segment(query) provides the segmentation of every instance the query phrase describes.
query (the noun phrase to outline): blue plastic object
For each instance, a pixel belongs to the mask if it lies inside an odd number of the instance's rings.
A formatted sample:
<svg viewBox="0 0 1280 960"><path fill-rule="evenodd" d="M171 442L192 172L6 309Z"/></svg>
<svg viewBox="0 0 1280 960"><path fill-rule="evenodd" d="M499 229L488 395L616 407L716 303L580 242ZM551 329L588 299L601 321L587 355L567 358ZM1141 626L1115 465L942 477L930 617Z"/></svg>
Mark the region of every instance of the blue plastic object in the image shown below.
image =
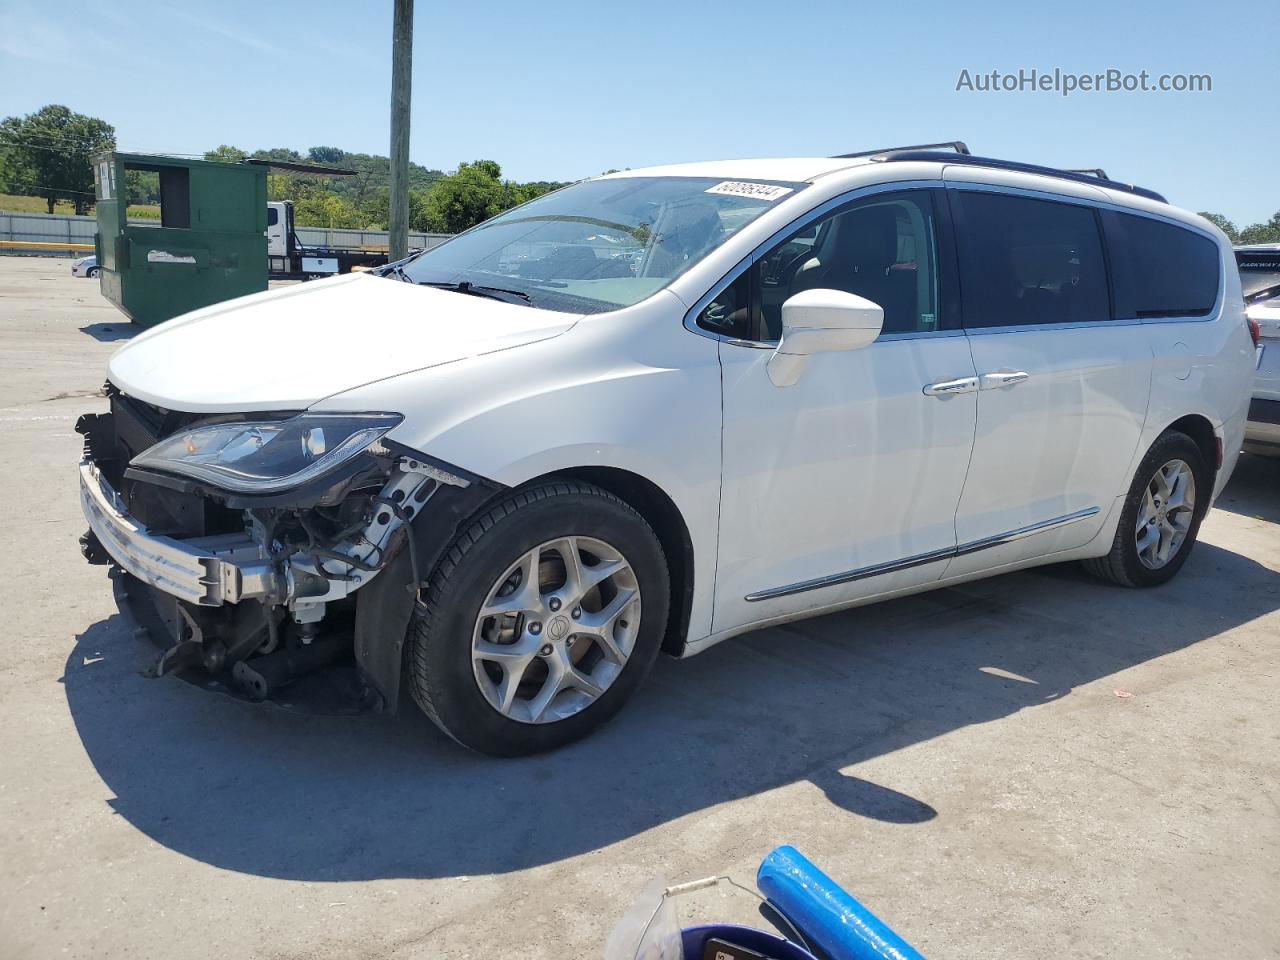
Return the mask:
<svg viewBox="0 0 1280 960"><path fill-rule="evenodd" d="M773 960L817 960L812 954L793 942L763 931L743 926L719 924L682 929L681 933L683 957L687 960L702 960L706 942L713 937L718 937L726 941L763 954Z"/></svg>
<svg viewBox="0 0 1280 960"><path fill-rule="evenodd" d="M765 857L757 873L757 885L762 894L802 931L811 944L825 952L833 960L924 960L923 956L789 844L775 848Z"/></svg>

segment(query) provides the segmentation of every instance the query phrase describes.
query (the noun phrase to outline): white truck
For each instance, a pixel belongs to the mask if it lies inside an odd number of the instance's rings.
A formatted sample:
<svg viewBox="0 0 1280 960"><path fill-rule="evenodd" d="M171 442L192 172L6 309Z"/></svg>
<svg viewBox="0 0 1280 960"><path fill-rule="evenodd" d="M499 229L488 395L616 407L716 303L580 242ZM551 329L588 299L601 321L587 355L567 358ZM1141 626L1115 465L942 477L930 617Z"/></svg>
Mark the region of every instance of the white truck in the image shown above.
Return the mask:
<svg viewBox="0 0 1280 960"><path fill-rule="evenodd" d="M306 280L330 275L350 273L353 268L365 269L386 264L388 260L387 249L363 246L345 247L303 245L296 234L293 204L289 201L269 201L267 205L267 249L269 278L274 279L295 279Z"/></svg>

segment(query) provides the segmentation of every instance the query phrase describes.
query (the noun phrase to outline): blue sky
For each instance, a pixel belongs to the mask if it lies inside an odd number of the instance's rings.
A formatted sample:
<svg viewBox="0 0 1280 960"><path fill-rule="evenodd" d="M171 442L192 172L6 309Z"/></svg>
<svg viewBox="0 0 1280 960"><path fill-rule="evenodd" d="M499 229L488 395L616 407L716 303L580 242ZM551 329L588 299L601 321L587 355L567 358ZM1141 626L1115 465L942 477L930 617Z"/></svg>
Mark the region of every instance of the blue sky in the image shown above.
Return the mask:
<svg viewBox="0 0 1280 960"><path fill-rule="evenodd" d="M1242 227L1280 210L1280 129L1275 122L1280 6L1275 0L1227 8L1198 0L1034 2L756 2L752 0L472 2L417 1L411 157L417 163L449 170L465 159L494 158L513 179L573 179L609 168L708 158L821 154L940 139L963 138L976 153L1062 166L1102 166L1113 176L1162 190L1178 205L1222 212ZM326 145L386 154L391 0L164 2L133 0L73 5L0 0L0 117L57 102L113 122L123 149L195 153L224 142L248 148ZM1078 72L1210 73L1210 93L957 93L959 71L1055 69Z"/></svg>

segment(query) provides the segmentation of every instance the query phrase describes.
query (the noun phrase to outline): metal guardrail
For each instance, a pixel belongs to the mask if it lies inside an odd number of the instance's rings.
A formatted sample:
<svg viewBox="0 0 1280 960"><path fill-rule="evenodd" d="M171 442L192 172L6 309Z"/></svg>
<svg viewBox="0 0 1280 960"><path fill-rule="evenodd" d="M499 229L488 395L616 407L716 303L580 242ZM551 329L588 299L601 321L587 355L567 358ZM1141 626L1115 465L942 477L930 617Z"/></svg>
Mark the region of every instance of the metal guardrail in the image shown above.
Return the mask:
<svg viewBox="0 0 1280 960"><path fill-rule="evenodd" d="M0 241L9 241L15 244L86 244L92 249L97 228L95 217L58 214L17 213L0 211ZM304 245L317 246L377 249L387 249L388 235L386 231L303 227L296 230L299 239ZM411 248L429 249L449 239L449 234L409 233L409 244ZM136 225L160 225L158 220L143 218L131 218L129 222Z"/></svg>
<svg viewBox="0 0 1280 960"><path fill-rule="evenodd" d="M20 241L0 240L0 252L7 250L16 250L30 252L48 252L55 253L74 252L79 253L92 252L96 249L95 244L60 241L45 242L41 241Z"/></svg>

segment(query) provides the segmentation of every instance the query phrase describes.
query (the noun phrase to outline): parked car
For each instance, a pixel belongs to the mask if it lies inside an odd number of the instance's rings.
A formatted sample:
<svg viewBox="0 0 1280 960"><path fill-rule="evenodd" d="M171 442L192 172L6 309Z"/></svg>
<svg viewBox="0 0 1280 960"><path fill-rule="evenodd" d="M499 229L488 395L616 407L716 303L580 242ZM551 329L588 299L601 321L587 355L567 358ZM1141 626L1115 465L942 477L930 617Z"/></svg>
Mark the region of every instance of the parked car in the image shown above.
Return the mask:
<svg viewBox="0 0 1280 960"><path fill-rule="evenodd" d="M1259 337L1256 360L1256 376L1245 436L1245 449L1259 455L1280 456L1280 244L1260 244L1236 247L1236 254L1248 318L1255 327Z"/></svg>
<svg viewBox="0 0 1280 960"><path fill-rule="evenodd" d="M389 268L246 297L196 311L136 336L109 361L110 413L82 417L87 452L80 465L86 557L124 570L131 600L152 604L172 633L156 674L179 666L230 675L259 697L306 664L351 655L383 710L397 709L403 685L431 719L461 744L498 755L558 747L595 729L633 695L660 651L686 657L745 631L1045 563L1080 560L1100 578L1132 588L1165 584L1189 559L1201 520L1232 472L1243 438L1255 357L1229 241L1213 225L1146 190L1087 175L939 150L902 149L861 156L696 163L613 173L547 194ZM625 275L598 275L582 244L606 231L630 267Z"/></svg>
<svg viewBox="0 0 1280 960"><path fill-rule="evenodd" d="M95 254L75 260L72 265L72 275L78 277L96 278L100 273Z"/></svg>

